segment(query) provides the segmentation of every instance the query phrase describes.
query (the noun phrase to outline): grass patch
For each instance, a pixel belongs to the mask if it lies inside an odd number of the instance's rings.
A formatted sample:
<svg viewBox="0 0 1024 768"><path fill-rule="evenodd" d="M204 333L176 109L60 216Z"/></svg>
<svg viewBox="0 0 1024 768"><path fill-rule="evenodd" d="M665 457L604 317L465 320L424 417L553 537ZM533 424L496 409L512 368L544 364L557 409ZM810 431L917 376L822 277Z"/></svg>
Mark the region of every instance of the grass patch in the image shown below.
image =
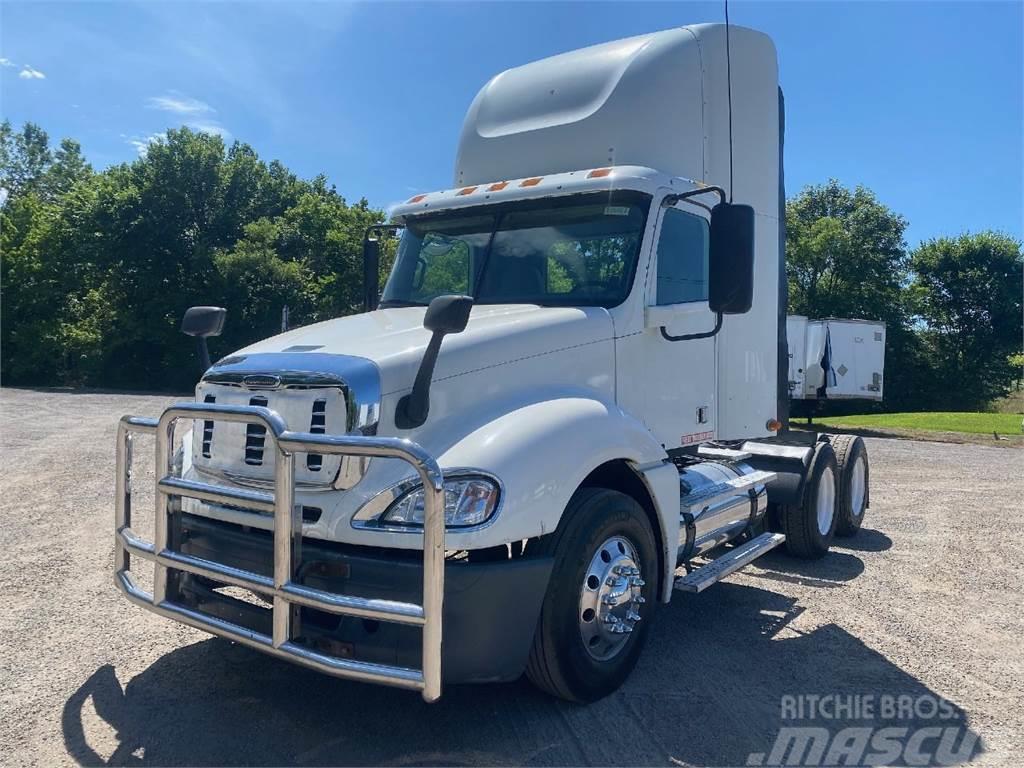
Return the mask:
<svg viewBox="0 0 1024 768"><path fill-rule="evenodd" d="M915 412L913 413L891 413L815 418L815 422L837 428L854 427L954 432L977 434L1021 434L1021 415L1010 413L934 412Z"/></svg>

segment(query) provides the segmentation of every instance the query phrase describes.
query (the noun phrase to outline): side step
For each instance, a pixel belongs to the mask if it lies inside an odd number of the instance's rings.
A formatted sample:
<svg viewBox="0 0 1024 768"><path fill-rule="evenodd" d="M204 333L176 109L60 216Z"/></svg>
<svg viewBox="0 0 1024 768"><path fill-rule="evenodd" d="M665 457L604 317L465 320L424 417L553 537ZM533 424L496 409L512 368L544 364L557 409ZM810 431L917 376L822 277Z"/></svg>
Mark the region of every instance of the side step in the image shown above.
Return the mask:
<svg viewBox="0 0 1024 768"><path fill-rule="evenodd" d="M695 569L690 573L675 580L674 589L685 592L698 593L748 564L757 558L783 543L786 537L781 533L766 532L739 547L728 551L708 564Z"/></svg>
<svg viewBox="0 0 1024 768"><path fill-rule="evenodd" d="M704 508L748 490L755 486L769 483L776 479L776 473L771 471L758 470L740 476L728 481L721 482L706 488L696 493L684 495L681 500L681 512L688 512L695 509L699 511Z"/></svg>

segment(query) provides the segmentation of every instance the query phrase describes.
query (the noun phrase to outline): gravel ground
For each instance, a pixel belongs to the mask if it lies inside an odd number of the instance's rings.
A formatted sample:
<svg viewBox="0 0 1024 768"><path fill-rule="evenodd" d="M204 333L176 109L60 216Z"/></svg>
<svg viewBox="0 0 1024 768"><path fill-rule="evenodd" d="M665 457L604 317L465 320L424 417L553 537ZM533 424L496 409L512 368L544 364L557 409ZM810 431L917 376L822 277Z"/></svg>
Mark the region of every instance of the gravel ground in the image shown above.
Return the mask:
<svg viewBox="0 0 1024 768"><path fill-rule="evenodd" d="M134 395L4 390L0 392L2 477L0 669L0 762L11 765L100 764L324 764L745 765L771 750L781 727L819 725L835 735L845 726L955 727L975 742L973 764L1018 765L1024 752L1024 710L1022 549L1020 539L1024 452L991 447L869 438L873 503L864 530L817 563L798 562L774 553L699 596L680 596L662 609L638 667L621 692L587 708L555 702L525 684L449 687L440 702L428 707L413 693L333 680L221 641L128 606L112 585L113 448L116 418L125 412L155 416L170 398ZM874 713L841 712L839 720L795 719L786 702L821 694L841 694L846 702L874 702ZM939 696L952 703L943 720L932 719L928 705L901 718L879 712L887 696L909 696L918 703ZM936 762L934 743L921 764Z"/></svg>

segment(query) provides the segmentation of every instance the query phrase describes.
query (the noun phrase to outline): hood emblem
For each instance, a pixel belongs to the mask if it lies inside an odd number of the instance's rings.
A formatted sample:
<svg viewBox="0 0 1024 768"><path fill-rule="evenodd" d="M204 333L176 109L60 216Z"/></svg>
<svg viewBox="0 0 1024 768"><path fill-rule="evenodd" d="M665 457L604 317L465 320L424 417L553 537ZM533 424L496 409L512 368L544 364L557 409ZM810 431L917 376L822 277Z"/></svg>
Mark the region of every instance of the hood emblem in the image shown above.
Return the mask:
<svg viewBox="0 0 1024 768"><path fill-rule="evenodd" d="M267 374L252 374L244 376L242 380L242 385L250 389L276 389L280 387L281 383L281 377L277 375Z"/></svg>

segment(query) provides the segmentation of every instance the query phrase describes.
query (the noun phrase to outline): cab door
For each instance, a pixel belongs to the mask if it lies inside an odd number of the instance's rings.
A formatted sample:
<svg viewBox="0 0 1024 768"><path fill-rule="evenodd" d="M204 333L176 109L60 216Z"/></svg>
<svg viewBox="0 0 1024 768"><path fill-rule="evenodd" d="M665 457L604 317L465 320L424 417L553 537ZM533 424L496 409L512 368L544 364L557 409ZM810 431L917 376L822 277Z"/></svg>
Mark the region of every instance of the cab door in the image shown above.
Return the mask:
<svg viewBox="0 0 1024 768"><path fill-rule="evenodd" d="M619 339L618 374L621 392L654 435L668 450L714 439L716 434L717 402L716 316L708 307L709 214L706 208L684 200L675 206L659 208L652 257L647 275L645 295L646 304L642 331Z"/></svg>

